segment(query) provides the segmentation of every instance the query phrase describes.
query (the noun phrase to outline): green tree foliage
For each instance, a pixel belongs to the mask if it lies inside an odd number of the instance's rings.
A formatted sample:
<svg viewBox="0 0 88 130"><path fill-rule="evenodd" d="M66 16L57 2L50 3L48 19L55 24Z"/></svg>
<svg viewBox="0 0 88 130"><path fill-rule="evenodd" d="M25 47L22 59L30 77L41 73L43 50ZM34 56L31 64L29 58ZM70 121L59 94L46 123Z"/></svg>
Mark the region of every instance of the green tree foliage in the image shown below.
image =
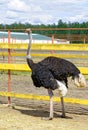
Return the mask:
<svg viewBox="0 0 88 130"><path fill-rule="evenodd" d="M21 24L23 23L16 23L16 22L9 25L7 23L6 25L0 24L0 30L5 31L5 30L7 31L8 29L12 29L12 31L25 32L23 31L27 28L32 28L32 32L35 33L44 34L42 35L52 36L50 35L54 34L55 38L62 38L66 39L65 38L73 42L78 39L79 36L82 42L83 40L85 39L83 38L88 39L87 36L88 38L88 29L84 30L80 29L82 30L78 29L80 30L71 30L68 28L88 28L88 22L81 22L83 23L76 22L72 22L74 23L68 22L69 23L64 22L60 19L57 24L53 23L54 24L50 24L44 25L45 24L37 25L33 25L29 23ZM58 28L66 28L69 30L57 30L57 27ZM55 29L54 31L52 28L56 29L56 31ZM74 36L74 40L73 38ZM46 29L48 30L45 30Z"/></svg>

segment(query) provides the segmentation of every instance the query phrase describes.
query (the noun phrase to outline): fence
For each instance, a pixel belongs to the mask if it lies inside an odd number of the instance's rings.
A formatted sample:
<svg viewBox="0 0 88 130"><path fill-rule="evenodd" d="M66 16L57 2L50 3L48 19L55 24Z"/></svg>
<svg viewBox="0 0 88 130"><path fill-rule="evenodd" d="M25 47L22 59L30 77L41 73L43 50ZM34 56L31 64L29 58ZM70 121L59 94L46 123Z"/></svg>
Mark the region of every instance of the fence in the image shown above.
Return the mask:
<svg viewBox="0 0 88 130"><path fill-rule="evenodd" d="M28 94L27 96L27 94L23 94L11 93L10 90L11 86L10 85L10 76L11 76L10 72L11 70L22 71L30 71L31 73L31 69L26 65L28 64L17 64L19 63L15 64L11 63L11 56L20 57L25 57L26 55L25 51L23 51L28 49L27 48L28 44L16 44L18 43L11 44L10 41L10 32L8 32L8 43L0 43L0 49L5 49L5 51L1 52L0 51L0 56L3 57L7 56L8 58L8 64L6 63L0 63L0 70L8 70L8 92L0 92L0 96L4 96L8 97L8 102L9 106L11 102L10 100L10 97L23 98L35 99L40 100L49 100L49 97L48 96L32 95ZM49 54L45 53L42 54L42 53L32 53L32 56L35 57L42 57L51 56L51 55L63 58L70 58L74 59L74 58L78 59L76 58L86 59L87 62L88 60L88 53L87 55L88 49L88 44L61 44L63 45L59 44L33 44L31 48L33 52L34 51L39 51L40 49L40 52L43 51L49 51ZM79 99L65 98L65 102L76 103L88 105L88 100L84 99L86 100ZM55 52L57 53L52 53L52 51L75 51L79 52L83 51L86 52L82 54L82 53L73 54L71 53L70 55L65 53L66 54L62 53L62 54ZM82 73L88 75L88 66L84 67L78 67ZM59 101L60 99L56 97L55 96L54 101ZM18 50L17 52L11 51L12 49L14 50ZM22 51L24 52L20 51L20 50L24 50Z"/></svg>

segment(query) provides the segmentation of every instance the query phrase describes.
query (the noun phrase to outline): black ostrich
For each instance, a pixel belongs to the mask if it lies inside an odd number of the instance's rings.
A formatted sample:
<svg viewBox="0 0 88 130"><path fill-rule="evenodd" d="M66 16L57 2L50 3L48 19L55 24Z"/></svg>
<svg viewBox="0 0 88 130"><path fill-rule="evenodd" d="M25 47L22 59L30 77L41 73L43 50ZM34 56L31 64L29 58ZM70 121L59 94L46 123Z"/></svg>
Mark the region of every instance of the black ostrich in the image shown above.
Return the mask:
<svg viewBox="0 0 88 130"><path fill-rule="evenodd" d="M75 85L79 87L84 87L86 84L84 77L80 72L80 70L72 63L64 59L55 57L48 57L41 61L37 63L34 63L31 57L30 53L30 49L32 41L32 33L30 29L26 29L27 34L28 32L29 39L29 43L27 51L27 63L29 67L30 67L32 71L32 75L31 75L33 82L36 87L43 87L47 89L48 91L48 93L50 97L50 114L48 119L50 120L53 119L53 99L52 101L53 95L53 90L57 89L59 90L60 98L61 96L62 113L62 117L66 117L65 116L64 104L63 97L66 95L68 86L68 82L67 78L71 76L74 81Z"/></svg>

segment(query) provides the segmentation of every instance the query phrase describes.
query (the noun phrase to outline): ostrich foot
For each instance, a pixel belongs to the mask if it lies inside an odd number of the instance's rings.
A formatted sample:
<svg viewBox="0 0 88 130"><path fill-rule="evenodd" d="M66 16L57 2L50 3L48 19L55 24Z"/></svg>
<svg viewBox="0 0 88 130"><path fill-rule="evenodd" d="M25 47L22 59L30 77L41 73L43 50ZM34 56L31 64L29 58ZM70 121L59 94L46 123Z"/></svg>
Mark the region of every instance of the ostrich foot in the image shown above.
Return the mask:
<svg viewBox="0 0 88 130"><path fill-rule="evenodd" d="M63 114L59 117L64 118L66 118L66 116L67 115Z"/></svg>
<svg viewBox="0 0 88 130"><path fill-rule="evenodd" d="M52 120L54 118L52 117L43 117L40 119L45 120Z"/></svg>
<svg viewBox="0 0 88 130"><path fill-rule="evenodd" d="M60 117L63 118L69 119L73 119L73 118L62 114Z"/></svg>
<svg viewBox="0 0 88 130"><path fill-rule="evenodd" d="M61 115L60 117L62 118L69 119L74 119L72 117L66 116Z"/></svg>

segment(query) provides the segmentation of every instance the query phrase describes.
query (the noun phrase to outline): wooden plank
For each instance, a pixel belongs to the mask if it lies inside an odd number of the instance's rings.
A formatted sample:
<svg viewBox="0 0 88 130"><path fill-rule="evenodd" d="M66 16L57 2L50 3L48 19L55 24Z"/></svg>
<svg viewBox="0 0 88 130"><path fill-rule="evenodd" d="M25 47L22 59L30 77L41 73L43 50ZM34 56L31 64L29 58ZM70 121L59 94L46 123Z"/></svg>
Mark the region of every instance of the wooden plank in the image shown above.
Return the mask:
<svg viewBox="0 0 88 130"><path fill-rule="evenodd" d="M10 44L10 45L6 43L2 44L4 43L0 43L0 48L5 49L27 49L28 45L29 44Z"/></svg>
<svg viewBox="0 0 88 130"><path fill-rule="evenodd" d="M88 51L88 44L32 44L32 45L31 49L34 50L67 50L82 51ZM12 49L27 49L28 45L29 44L24 44L26 43L22 44L24 43L20 44L15 43L17 44L12 44L8 45L7 43L3 44L4 43L0 43L0 48L5 49L9 49L7 48Z"/></svg>
<svg viewBox="0 0 88 130"><path fill-rule="evenodd" d="M88 67L78 67L82 74L88 75Z"/></svg>
<svg viewBox="0 0 88 130"><path fill-rule="evenodd" d="M50 101L49 96L42 95L28 94L15 93L9 92L0 92L0 96L11 97L18 98L27 99L38 100L49 101L49 99ZM74 104L88 105L88 100L86 99L70 98L64 98L64 101L67 103L74 103L72 104L76 103ZM56 102L60 102L60 97L53 97L53 101Z"/></svg>
<svg viewBox="0 0 88 130"><path fill-rule="evenodd" d="M10 64L0 63L0 70L8 70L21 71L31 71L31 70L28 66L27 64ZM88 67L77 67L80 69L81 73L86 74L87 76L88 72Z"/></svg>
<svg viewBox="0 0 88 130"><path fill-rule="evenodd" d="M37 30L35 31L42 30L88 30L88 28L52 28L48 27L50 28L31 28L31 30ZM9 31L8 30L14 31L12 30L21 30L25 32L25 29L23 29L17 28L19 29L15 28L9 28L11 29L7 28L5 30ZM0 29L2 32L3 29Z"/></svg>
<svg viewBox="0 0 88 130"><path fill-rule="evenodd" d="M10 64L0 63L0 70L8 70L21 71L31 71L31 70L28 66L27 64Z"/></svg>
<svg viewBox="0 0 88 130"><path fill-rule="evenodd" d="M80 51L88 51L88 45L87 44L83 45L85 44L32 44L32 48L30 49L37 50L68 50L71 51L69 50Z"/></svg>
<svg viewBox="0 0 88 130"><path fill-rule="evenodd" d="M34 57L43 57L54 56L62 58L88 58L88 54L54 54L56 53L52 54L47 53L49 54L42 53L44 54L38 53L32 53L31 56ZM16 56L14 57L18 56L22 56L21 57L23 56L26 57L26 53L18 52L11 52L11 56ZM8 56L8 52L0 52L0 56Z"/></svg>

